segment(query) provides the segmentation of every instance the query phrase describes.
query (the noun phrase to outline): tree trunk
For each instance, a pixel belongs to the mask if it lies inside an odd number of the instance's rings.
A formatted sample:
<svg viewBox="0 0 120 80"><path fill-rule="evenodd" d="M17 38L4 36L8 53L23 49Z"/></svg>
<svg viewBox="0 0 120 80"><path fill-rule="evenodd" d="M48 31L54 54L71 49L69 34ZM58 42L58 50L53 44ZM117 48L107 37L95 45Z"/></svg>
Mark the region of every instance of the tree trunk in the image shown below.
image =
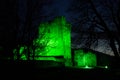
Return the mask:
<svg viewBox="0 0 120 80"><path fill-rule="evenodd" d="M31 33L32 21L32 0L27 0L27 8L26 17L25 30L25 35L27 35L23 37L26 38L26 39L25 43L27 46L27 47L28 60L30 60L30 50L31 38L30 31ZM28 37L26 37L26 36L27 36Z"/></svg>
<svg viewBox="0 0 120 80"><path fill-rule="evenodd" d="M115 40L114 39L110 39L110 46L112 49L114 53L115 57L119 57L119 54L116 47Z"/></svg>

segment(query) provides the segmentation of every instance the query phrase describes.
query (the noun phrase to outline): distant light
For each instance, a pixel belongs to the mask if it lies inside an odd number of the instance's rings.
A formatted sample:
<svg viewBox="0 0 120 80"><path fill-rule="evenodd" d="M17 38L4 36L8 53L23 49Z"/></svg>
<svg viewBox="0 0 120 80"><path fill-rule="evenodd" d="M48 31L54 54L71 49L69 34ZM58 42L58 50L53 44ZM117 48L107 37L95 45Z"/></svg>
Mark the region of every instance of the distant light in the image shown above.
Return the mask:
<svg viewBox="0 0 120 80"><path fill-rule="evenodd" d="M83 68L87 69L91 69L94 68L87 65Z"/></svg>
<svg viewBox="0 0 120 80"><path fill-rule="evenodd" d="M85 68L89 68L88 64L87 66L86 64Z"/></svg>
<svg viewBox="0 0 120 80"><path fill-rule="evenodd" d="M105 66L106 70L108 67L109 66Z"/></svg>

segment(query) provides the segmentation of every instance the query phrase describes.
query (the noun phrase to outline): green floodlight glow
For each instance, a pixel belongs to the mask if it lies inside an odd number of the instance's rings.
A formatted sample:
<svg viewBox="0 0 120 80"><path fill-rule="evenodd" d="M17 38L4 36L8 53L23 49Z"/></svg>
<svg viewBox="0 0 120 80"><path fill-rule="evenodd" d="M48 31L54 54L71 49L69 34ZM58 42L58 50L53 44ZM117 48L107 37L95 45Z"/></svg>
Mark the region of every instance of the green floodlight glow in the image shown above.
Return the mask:
<svg viewBox="0 0 120 80"><path fill-rule="evenodd" d="M38 46L35 50L35 56L64 56L65 60L66 58L66 63L64 64L68 65L72 63L70 62L71 58L71 34L70 36L71 32L71 28L70 24L67 23L64 17L59 17L61 18L56 18L53 22L49 23L41 23L39 27L39 35L37 39L36 40L35 39L33 43L37 46ZM39 60L39 59L40 58L36 59Z"/></svg>
<svg viewBox="0 0 120 80"><path fill-rule="evenodd" d="M83 68L88 69L92 69L94 67L90 67L87 65Z"/></svg>
<svg viewBox="0 0 120 80"><path fill-rule="evenodd" d="M55 19L51 22L50 23L46 22L40 24L38 28L38 36L37 38L33 40L34 51L32 49L28 49L29 50L31 50L30 59L31 61L33 58L33 53L34 55L34 60L39 60L43 59L39 57L42 56L63 56L65 61L65 65L67 66L71 64L72 64L71 61L71 25L67 23L65 17L59 17ZM27 53L28 55L27 51L27 48L23 46L19 46L19 50L15 49L13 50L14 56L15 61L17 59L17 55L19 51L20 59L23 60L27 60ZM45 59L47 60L53 59L52 60L54 59L52 58L48 58L50 59L44 57L44 61Z"/></svg>
<svg viewBox="0 0 120 80"><path fill-rule="evenodd" d="M86 67L90 66L88 67L92 67L96 66L96 55L90 52L85 53L83 50L76 50L75 53L75 58L76 66L88 68Z"/></svg>
<svg viewBox="0 0 120 80"><path fill-rule="evenodd" d="M37 57L39 58L35 58L35 60L50 60L55 61L57 60L53 57Z"/></svg>
<svg viewBox="0 0 120 80"><path fill-rule="evenodd" d="M22 54L24 50L24 47L20 47L19 53Z"/></svg>
<svg viewBox="0 0 120 80"><path fill-rule="evenodd" d="M85 68L89 68L90 67L86 65Z"/></svg>
<svg viewBox="0 0 120 80"><path fill-rule="evenodd" d="M37 55L44 56L56 56L67 55L67 57L70 53L70 47L71 43L70 45L71 41L70 36L70 31L69 24L67 24L63 16L62 18L58 18L56 19L51 23L41 23L39 27L39 35L37 39L36 39L34 43L36 44L34 45L38 45L41 47L39 47L35 50L35 54Z"/></svg>
<svg viewBox="0 0 120 80"><path fill-rule="evenodd" d="M24 46L21 46L17 52L17 49L15 49L13 50L14 56L14 60L17 60L18 56L17 54L19 54L20 61L21 60L27 60L27 56L25 52L25 49L28 47Z"/></svg>
<svg viewBox="0 0 120 80"><path fill-rule="evenodd" d="M108 69L108 66L105 66L106 69Z"/></svg>

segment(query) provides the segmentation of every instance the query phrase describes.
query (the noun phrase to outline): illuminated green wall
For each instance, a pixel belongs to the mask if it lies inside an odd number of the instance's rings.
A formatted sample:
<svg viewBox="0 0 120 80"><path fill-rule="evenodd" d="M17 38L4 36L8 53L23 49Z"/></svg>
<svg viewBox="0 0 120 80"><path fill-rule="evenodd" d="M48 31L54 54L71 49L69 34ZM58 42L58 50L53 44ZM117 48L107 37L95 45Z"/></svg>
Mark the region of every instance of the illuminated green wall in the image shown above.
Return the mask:
<svg viewBox="0 0 120 80"><path fill-rule="evenodd" d="M93 66L91 67L96 66L96 55L94 53L90 52L85 52L82 50L77 50L76 49L74 59L77 67L78 66L82 67L89 66Z"/></svg>
<svg viewBox="0 0 120 80"><path fill-rule="evenodd" d="M65 17L58 17L53 20L53 21L48 23L48 22L41 23L38 28L38 36L37 38L33 40L33 46L35 49L33 50L32 48L28 50L32 50L29 52L31 52L30 57L31 55L30 60L32 60L33 59L33 55L34 53L34 60L43 60L43 59L43 57L38 57L41 56L64 56L65 62L65 64L66 66L72 64L71 61L71 25L67 23ZM23 46L19 46L19 47L18 53L16 49L13 50L14 56L15 61L18 57L18 55L17 55L19 52L20 58L20 60L27 60L27 47ZM54 58L48 57L46 58L44 58L44 60L47 60L52 59ZM30 45L29 49L31 47ZM55 62L55 59L54 60Z"/></svg>
<svg viewBox="0 0 120 80"><path fill-rule="evenodd" d="M41 49L38 47L35 52L36 55L45 56L57 56L66 55L66 53L70 53L69 54L71 53L70 50L71 41L70 36L70 27L66 22L65 18L63 17L59 18L58 18L53 21L54 22L48 23L44 23L40 24L39 29L39 35L36 41L36 44L43 45L40 47L42 47ZM68 57L68 54L67 55Z"/></svg>
<svg viewBox="0 0 120 80"><path fill-rule="evenodd" d="M66 58L66 63L64 64L68 65L72 62L70 62L71 58L71 34L70 36L71 32L71 28L70 24L67 23L64 17L58 17L60 18L56 18L53 22L49 23L44 23L40 24L39 29L39 34L38 38L34 41L34 44L40 46L36 48L35 51L35 56L64 56L65 60ZM34 59L38 60L41 58L36 58Z"/></svg>

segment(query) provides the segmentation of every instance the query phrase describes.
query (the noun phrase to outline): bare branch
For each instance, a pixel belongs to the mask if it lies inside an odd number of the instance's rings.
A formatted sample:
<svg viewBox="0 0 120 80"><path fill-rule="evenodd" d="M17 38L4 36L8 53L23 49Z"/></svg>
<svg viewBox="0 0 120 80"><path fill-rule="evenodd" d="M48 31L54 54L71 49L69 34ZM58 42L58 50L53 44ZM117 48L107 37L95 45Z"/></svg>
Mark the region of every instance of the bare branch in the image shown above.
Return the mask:
<svg viewBox="0 0 120 80"><path fill-rule="evenodd" d="M102 27L106 29L105 30L107 31L108 34L109 30L109 27L108 29L107 25L102 17L97 10L92 0L89 0L90 3L92 8L96 15L99 19L101 22Z"/></svg>

